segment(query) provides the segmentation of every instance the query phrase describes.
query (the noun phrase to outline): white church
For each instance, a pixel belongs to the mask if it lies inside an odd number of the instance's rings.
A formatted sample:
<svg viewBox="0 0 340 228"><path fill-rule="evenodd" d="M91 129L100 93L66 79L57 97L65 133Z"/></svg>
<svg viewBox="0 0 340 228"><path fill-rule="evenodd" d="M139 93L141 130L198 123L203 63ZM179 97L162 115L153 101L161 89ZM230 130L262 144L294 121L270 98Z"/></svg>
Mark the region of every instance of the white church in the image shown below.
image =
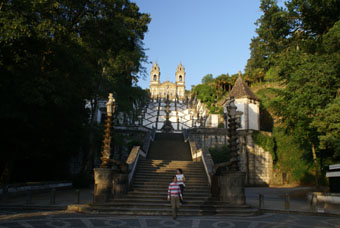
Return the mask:
<svg viewBox="0 0 340 228"><path fill-rule="evenodd" d="M168 117L175 132L184 129L200 127L207 128L217 128L220 123L222 123L226 126L223 119L217 114L210 114L204 103L198 100L191 105L189 105L185 95L185 84L186 74L184 66L181 63L177 66L175 74L175 83L167 81L162 83L160 81L160 68L156 61L152 67L150 74L150 102L144 110L142 114L142 119L134 123L137 125L141 125L150 129L154 128L159 131L160 131L166 119L166 98L170 100ZM232 95L235 100L235 104L237 107L237 111L242 111L241 120L241 125L240 129L247 130L247 129L256 130L260 130L260 101L247 85L239 72L239 75L235 84L229 94L229 99ZM105 107L106 101L99 101L99 108L97 109L96 118L98 122L101 122L101 116L106 109ZM225 113L227 112L225 107ZM225 105L226 100L223 105Z"/></svg>

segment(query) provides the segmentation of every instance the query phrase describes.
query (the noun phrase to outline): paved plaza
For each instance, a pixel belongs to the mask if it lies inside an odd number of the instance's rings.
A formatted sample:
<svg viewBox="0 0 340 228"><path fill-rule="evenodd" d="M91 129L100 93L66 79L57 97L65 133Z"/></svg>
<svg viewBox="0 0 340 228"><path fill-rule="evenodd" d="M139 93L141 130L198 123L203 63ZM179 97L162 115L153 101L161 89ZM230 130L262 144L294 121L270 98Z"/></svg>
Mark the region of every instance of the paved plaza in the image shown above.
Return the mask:
<svg viewBox="0 0 340 228"><path fill-rule="evenodd" d="M311 216L287 214L267 214L251 217L228 217L206 216L196 216L192 217L188 216L179 217L174 221L171 217L159 216L102 216L88 215L57 211L55 212L43 212L29 213L1 216L0 219L0 228L64 228L68 227L77 228L98 228L121 227L137 228L138 227L147 227L154 228L158 227L201 228L213 227L216 228L229 228L233 227L240 228L293 228L309 228L313 227L318 228L331 228L340 227L340 217L315 216Z"/></svg>
<svg viewBox="0 0 340 228"><path fill-rule="evenodd" d="M179 216L175 221L169 216L109 216L90 214L81 214L65 211L67 205L74 203L74 198L75 194L73 189L63 190L57 190L56 205L49 205L49 193L38 193L33 195L31 204L26 204L26 195L11 198L5 201L0 204L0 228L49 228L60 227L85 228L134 227L193 227L197 228L210 227L224 227L257 228L263 227L272 228L314 227L327 228L340 227L340 211L339 207L333 208L326 207L321 204L323 213L317 213L311 210L308 201L303 199L297 200L292 199L290 211L284 211L284 202L282 198L283 194L296 191L309 190L304 188L246 188L246 193L247 203L254 207L258 207L258 194L260 193L264 195L265 200L264 204L265 214L259 216L247 217L194 216ZM80 191L80 204L89 203L92 199L92 189L84 189Z"/></svg>

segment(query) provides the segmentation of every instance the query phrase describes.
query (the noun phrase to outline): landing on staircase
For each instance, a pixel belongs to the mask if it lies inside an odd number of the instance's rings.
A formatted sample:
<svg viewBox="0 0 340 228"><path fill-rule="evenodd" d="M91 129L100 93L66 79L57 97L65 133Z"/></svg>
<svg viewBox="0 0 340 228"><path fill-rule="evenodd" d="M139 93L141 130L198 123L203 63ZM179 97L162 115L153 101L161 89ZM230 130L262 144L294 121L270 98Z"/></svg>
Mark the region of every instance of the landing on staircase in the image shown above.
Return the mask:
<svg viewBox="0 0 340 228"><path fill-rule="evenodd" d="M188 142L184 142L184 138L182 133L157 133L155 139L155 140L151 145L149 150L148 157L150 159L163 160L186 161L192 161L192 160L189 143Z"/></svg>

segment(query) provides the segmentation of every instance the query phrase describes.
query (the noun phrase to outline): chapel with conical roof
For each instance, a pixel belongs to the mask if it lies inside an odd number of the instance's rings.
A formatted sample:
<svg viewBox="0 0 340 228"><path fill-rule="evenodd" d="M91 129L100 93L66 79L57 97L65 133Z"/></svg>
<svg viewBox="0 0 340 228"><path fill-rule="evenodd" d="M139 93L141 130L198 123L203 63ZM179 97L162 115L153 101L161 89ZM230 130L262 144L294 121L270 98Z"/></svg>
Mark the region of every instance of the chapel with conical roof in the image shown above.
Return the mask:
<svg viewBox="0 0 340 228"><path fill-rule="evenodd" d="M235 83L235 84L229 94L229 98L234 96L235 102L236 107L237 105L237 110L243 112L243 115L241 115L241 129L247 129L260 130L260 103L258 98L257 97L248 86L242 77L241 72L239 72L239 75Z"/></svg>

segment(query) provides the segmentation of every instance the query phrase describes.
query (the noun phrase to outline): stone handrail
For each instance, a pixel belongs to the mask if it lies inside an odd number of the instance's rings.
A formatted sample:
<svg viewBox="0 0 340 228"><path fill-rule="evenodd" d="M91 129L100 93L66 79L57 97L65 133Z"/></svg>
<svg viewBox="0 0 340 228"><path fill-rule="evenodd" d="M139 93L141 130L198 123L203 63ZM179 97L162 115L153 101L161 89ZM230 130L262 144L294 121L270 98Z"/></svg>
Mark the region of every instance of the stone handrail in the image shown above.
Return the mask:
<svg viewBox="0 0 340 228"><path fill-rule="evenodd" d="M132 148L128 158L127 157L126 163L128 164L129 168L128 185L130 186L131 183L135 172L135 169L138 163L140 155L146 158L152 140L153 141L154 141L156 129L151 129L153 130L148 129L148 133L149 132L146 136L146 140L145 140L143 145L142 148L139 146L135 146Z"/></svg>
<svg viewBox="0 0 340 228"><path fill-rule="evenodd" d="M213 175L213 170L214 164L213 160L209 152L205 149L199 149L200 152L201 150L202 158L202 159L204 166L208 179L209 184L211 187L212 181L211 179Z"/></svg>
<svg viewBox="0 0 340 228"><path fill-rule="evenodd" d="M140 148L140 146L134 146L131 151L128 158L127 157L126 163L127 163L129 167L128 183L129 187L131 183L135 172L136 166L137 166L140 155L144 157L146 157L146 155Z"/></svg>
<svg viewBox="0 0 340 228"><path fill-rule="evenodd" d="M154 141L156 132L156 129L152 129L150 133L147 137L147 138L144 142L143 146L142 147L143 152L144 150L145 156L147 156L151 142L152 141Z"/></svg>
<svg viewBox="0 0 340 228"><path fill-rule="evenodd" d="M189 141L190 148L193 161L198 161L202 160L205 170L208 180L210 186L211 186L212 180L214 163L210 154L207 150L203 148L197 149L196 143L195 142L192 138L190 134L188 136L187 130L183 131L187 133L184 134L184 136L187 136L187 140Z"/></svg>
<svg viewBox="0 0 340 228"><path fill-rule="evenodd" d="M185 143L188 139L188 133L186 129L183 129L183 134Z"/></svg>

